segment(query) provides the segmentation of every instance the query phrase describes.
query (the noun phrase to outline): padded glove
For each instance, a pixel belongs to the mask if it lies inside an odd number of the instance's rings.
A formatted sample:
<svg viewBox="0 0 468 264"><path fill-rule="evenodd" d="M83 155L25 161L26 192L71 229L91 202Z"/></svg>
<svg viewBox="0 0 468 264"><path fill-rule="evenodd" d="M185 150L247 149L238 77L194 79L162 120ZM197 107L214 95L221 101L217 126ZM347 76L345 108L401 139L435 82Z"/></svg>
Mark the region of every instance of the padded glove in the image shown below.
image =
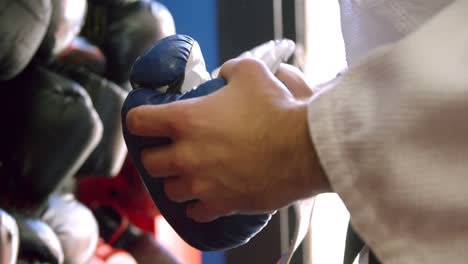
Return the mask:
<svg viewBox="0 0 468 264"><path fill-rule="evenodd" d="M138 58L134 64L131 78L132 86L139 89L132 90L126 100L122 110L122 119L125 139L130 154L134 161L142 179L154 201L161 213L182 239L192 246L202 251L228 249L244 244L264 227L271 218L271 214L253 215L235 215L222 217L208 223L199 223L194 221L186 216L186 209L188 202L182 203L175 203L168 199L164 191L163 179L152 177L145 169L142 163L140 154L143 148L153 146L158 146L171 143L170 138L154 138L132 135L127 129L125 124L126 116L129 110L140 105L151 104L162 104L174 101L206 95L220 89L226 84L225 80L219 78L212 80L205 68L203 57L197 42L188 36L180 35L174 35L159 41Z"/></svg>
<svg viewBox="0 0 468 264"><path fill-rule="evenodd" d="M121 108L126 96L128 93L113 82L96 74L81 66L58 62L53 65L56 71L79 83L88 93L103 125L103 135L98 145L87 159L77 174L82 176L91 175L105 176L109 177L117 175L122 167L124 161L127 154L127 149L124 142L120 119Z"/></svg>
<svg viewBox="0 0 468 264"><path fill-rule="evenodd" d="M122 86L127 83L129 78L131 67L137 56L159 39L175 34L175 29L174 22L171 15L165 6L153 0L93 0L89 2L89 9L85 25L82 32L82 35L101 48L107 59L108 65L105 77L113 81Z"/></svg>
<svg viewBox="0 0 468 264"><path fill-rule="evenodd" d="M37 66L29 69L13 80L0 84L4 87L0 109L4 116L5 127L0 132L0 163L0 177L3 181L0 185L0 203L6 204L3 208L30 208L33 212L40 212L39 207L45 204L47 198L65 179L74 175L97 145L102 135L102 125L98 115L94 109L90 98L84 89L78 84L53 72Z"/></svg>
<svg viewBox="0 0 468 264"><path fill-rule="evenodd" d="M58 238L52 229L45 223L36 218L31 217L16 213L13 213L14 216L17 222L20 236L20 243L18 258L18 263L39 263L62 264L64 261L64 256L61 244Z"/></svg>

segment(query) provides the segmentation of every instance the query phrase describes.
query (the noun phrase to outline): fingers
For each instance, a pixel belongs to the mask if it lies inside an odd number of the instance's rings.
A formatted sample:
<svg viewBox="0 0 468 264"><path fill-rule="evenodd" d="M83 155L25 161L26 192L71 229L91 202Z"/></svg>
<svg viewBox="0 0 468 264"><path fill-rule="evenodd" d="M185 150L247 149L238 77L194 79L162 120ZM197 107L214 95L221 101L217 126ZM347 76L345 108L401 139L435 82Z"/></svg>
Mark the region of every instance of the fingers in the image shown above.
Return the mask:
<svg viewBox="0 0 468 264"><path fill-rule="evenodd" d="M143 149L141 156L141 160L144 167L151 176L156 177L167 177L181 174L183 169L182 161L176 160L177 154L176 144L173 144Z"/></svg>
<svg viewBox="0 0 468 264"><path fill-rule="evenodd" d="M233 59L226 61L221 67L219 71L218 77L223 78L229 83L232 77L234 68L237 64L239 60L240 59Z"/></svg>
<svg viewBox="0 0 468 264"><path fill-rule="evenodd" d="M162 105L144 105L132 109L127 113L126 120L127 129L133 134L142 136L165 137L173 137L176 132L175 125L180 117L179 117L181 101Z"/></svg>
<svg viewBox="0 0 468 264"><path fill-rule="evenodd" d="M188 158L182 153L180 147L175 143L171 143L173 144L144 149L142 152L141 157L143 165L149 174L154 177L164 178L164 191L169 199L175 202L183 202L199 198L199 196L202 192L201 186L197 180L193 178L193 173L195 169L194 165L194 161Z"/></svg>
<svg viewBox="0 0 468 264"><path fill-rule="evenodd" d="M169 199L175 202L179 203L192 200L199 198L196 194L198 192L194 190L193 182L187 177L175 176L174 177L164 178L164 191Z"/></svg>
<svg viewBox="0 0 468 264"><path fill-rule="evenodd" d="M188 201L192 201L187 204L186 214L187 216L197 222L210 222L220 217L234 214L234 211L227 210L225 206L215 207L212 203L208 203L199 196L203 191L192 178L181 176L175 176L164 179L164 191L169 200L179 203Z"/></svg>
<svg viewBox="0 0 468 264"><path fill-rule="evenodd" d="M229 83L238 78L247 78L249 83L253 83L257 81L265 83L270 78L281 81L286 85L289 90L288 94L292 94L295 99L300 100L308 100L313 94L313 90L307 83L304 74L297 68L291 65L282 63L275 74L275 78L273 76L265 65L260 61L251 58L243 59L235 59L227 61L221 68L220 71L219 76L225 79ZM284 89L283 85L280 86Z"/></svg>
<svg viewBox="0 0 468 264"><path fill-rule="evenodd" d="M297 68L291 65L282 63L275 74L275 76L285 84L296 99L303 100L310 98L313 94L313 90L306 82L304 74Z"/></svg>
<svg viewBox="0 0 468 264"><path fill-rule="evenodd" d="M232 59L226 62L222 65L219 73L219 77L224 78L228 83L237 76L246 76L253 77L261 79L266 75L270 74L269 70L264 63L259 60L252 58L244 58L240 59ZM241 72L243 74L237 74Z"/></svg>
<svg viewBox="0 0 468 264"><path fill-rule="evenodd" d="M197 222L209 222L214 220L220 217L230 215L233 213L225 210L219 209L214 208L203 201L195 201L188 204L186 213L188 217L192 219Z"/></svg>

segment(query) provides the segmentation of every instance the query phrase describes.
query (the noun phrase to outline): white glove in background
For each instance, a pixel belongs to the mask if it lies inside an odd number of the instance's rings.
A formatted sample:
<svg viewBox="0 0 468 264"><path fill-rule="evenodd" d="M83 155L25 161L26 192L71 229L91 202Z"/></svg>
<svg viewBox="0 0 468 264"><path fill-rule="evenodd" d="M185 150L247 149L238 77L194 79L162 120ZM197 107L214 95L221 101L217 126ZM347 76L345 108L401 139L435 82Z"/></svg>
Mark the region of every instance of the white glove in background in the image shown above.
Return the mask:
<svg viewBox="0 0 468 264"><path fill-rule="evenodd" d="M0 209L0 264L15 264L17 258L19 246L19 238L18 227L13 217L12 217L4 211Z"/></svg>
<svg viewBox="0 0 468 264"><path fill-rule="evenodd" d="M286 39L279 40L272 40L262 44L248 51L242 53L236 58L255 58L265 63L272 73L276 73L278 69L280 64L287 61L293 54L296 48L295 44L292 40ZM217 78L219 74L220 67L216 68L218 69L213 70L211 74L212 78Z"/></svg>
<svg viewBox="0 0 468 264"><path fill-rule="evenodd" d="M260 60L265 63L272 73L276 73L277 70L280 64L287 61L293 54L295 50L295 44L292 40L285 39L279 40L272 40L253 48L252 50L246 51L239 55L237 58L255 58ZM199 44L195 40L190 54L185 71L183 84L181 88L181 92L186 92L213 78L218 78L220 67L214 70L211 75L207 72L203 56ZM158 89L159 91L164 92L167 90L167 85Z"/></svg>
<svg viewBox="0 0 468 264"><path fill-rule="evenodd" d="M41 219L49 225L55 232L61 243L64 254L64 264L78 264L87 263L92 257L97 246L99 233L96 219L90 210L82 204L76 200L72 194L51 194L48 199L48 207Z"/></svg>

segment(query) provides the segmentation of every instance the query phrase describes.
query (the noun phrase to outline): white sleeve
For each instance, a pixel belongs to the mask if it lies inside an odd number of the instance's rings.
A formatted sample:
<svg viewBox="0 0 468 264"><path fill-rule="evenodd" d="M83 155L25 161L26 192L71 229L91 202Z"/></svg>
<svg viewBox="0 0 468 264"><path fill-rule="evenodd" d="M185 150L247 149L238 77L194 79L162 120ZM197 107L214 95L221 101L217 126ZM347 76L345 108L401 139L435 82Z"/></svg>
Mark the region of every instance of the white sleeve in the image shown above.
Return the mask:
<svg viewBox="0 0 468 264"><path fill-rule="evenodd" d="M348 70L337 85L318 94L308 105L309 128L311 136L333 189L339 194L350 212L356 230L384 263L466 263L468 259L468 0L458 0L448 6L413 33L394 44L380 48Z"/></svg>

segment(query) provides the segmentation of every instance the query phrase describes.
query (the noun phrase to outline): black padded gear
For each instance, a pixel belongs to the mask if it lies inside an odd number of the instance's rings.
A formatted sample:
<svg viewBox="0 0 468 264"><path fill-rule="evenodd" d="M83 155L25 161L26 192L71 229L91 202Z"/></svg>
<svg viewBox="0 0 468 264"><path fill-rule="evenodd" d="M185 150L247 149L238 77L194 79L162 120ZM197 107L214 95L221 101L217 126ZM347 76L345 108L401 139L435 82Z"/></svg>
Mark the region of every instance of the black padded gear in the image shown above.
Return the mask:
<svg viewBox="0 0 468 264"><path fill-rule="evenodd" d="M90 1L85 25L82 31L82 35L101 48L105 55L108 63L105 77L123 86L128 83L131 67L138 55L158 40L170 35L175 34L175 29L174 22L171 15L165 6L154 0L108 0L106 1Z"/></svg>
<svg viewBox="0 0 468 264"><path fill-rule="evenodd" d="M58 187L65 179L74 175L98 143L102 135L102 124L87 93L80 85L42 67L36 66L28 69L16 78L10 81L0 83L3 92L0 110L4 116L0 137L0 178L3 182L0 186L0 203L5 208L15 208L30 209L35 213L45 201L48 195Z"/></svg>
<svg viewBox="0 0 468 264"><path fill-rule="evenodd" d="M126 157L127 151L123 137L120 119L120 113L122 106L127 94L123 89L114 83L82 67L65 63L56 63L54 66L59 72L82 85L89 95L98 114L103 124L103 136L99 144L91 154L78 172L80 176L87 175L95 175L111 177L118 174Z"/></svg>

